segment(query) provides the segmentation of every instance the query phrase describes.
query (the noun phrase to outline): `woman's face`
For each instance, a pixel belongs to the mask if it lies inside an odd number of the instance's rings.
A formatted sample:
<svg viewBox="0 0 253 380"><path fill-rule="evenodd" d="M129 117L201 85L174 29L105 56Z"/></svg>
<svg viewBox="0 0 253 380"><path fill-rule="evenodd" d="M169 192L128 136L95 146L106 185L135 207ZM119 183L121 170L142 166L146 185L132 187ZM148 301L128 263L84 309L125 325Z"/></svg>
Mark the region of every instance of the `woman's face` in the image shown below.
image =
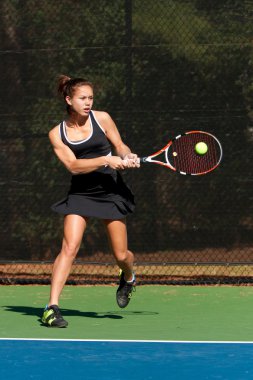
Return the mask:
<svg viewBox="0 0 253 380"><path fill-rule="evenodd" d="M82 116L87 116L89 113L92 107L93 103L93 89L88 85L82 85L84 86L77 87L74 91L74 93L72 97L67 96L66 98L66 102L70 105L75 112Z"/></svg>

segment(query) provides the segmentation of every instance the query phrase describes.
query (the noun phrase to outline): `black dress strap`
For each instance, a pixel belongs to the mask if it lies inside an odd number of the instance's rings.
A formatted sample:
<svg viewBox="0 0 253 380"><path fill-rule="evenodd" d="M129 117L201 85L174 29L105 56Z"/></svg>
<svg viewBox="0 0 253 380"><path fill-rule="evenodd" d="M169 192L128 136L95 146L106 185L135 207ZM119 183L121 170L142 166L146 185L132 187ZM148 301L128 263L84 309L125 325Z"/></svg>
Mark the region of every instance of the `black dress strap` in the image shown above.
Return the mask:
<svg viewBox="0 0 253 380"><path fill-rule="evenodd" d="M61 140L63 141L64 140L63 135L64 137L63 128L63 120L60 124L59 131Z"/></svg>

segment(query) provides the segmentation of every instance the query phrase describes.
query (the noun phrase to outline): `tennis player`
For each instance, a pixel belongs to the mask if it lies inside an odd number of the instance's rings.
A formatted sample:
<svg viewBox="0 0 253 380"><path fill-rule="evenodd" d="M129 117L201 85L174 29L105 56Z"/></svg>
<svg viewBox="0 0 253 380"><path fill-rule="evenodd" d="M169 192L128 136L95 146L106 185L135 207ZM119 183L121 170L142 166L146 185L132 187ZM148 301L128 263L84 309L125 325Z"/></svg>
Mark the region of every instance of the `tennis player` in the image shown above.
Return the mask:
<svg viewBox="0 0 253 380"><path fill-rule="evenodd" d="M59 77L58 92L62 94L67 107L68 117L49 132L49 137L55 153L58 158L72 175L70 188L66 198L56 203L51 207L54 211L64 215L64 233L61 251L55 260L52 273L50 298L42 317L42 322L46 325L52 327L66 327L69 323L64 320L59 309L59 298L70 272L72 264L78 252L89 218L94 217L102 219L107 231L113 254L121 271L119 286L116 293L116 299L119 307L123 308L128 305L135 283L135 275L133 270L134 254L128 250L127 237L126 216L134 210L134 196L123 180L119 172L128 168L139 168L139 163L137 157L124 143L114 122L108 113L93 110L93 84L82 78L70 78L63 75Z"/></svg>

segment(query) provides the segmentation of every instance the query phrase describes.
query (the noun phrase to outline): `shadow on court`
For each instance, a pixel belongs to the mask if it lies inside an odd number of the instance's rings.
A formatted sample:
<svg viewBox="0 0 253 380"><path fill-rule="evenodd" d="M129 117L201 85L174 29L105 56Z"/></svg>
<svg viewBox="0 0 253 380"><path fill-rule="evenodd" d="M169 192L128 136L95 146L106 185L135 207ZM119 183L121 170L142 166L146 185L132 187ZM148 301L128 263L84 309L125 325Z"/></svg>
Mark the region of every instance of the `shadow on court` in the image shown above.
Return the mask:
<svg viewBox="0 0 253 380"><path fill-rule="evenodd" d="M74 316L78 317L82 317L100 319L106 318L111 319L122 319L126 316L131 316L155 315L160 313L155 312L143 311L117 311L99 312L95 312L83 311L71 309L66 309L62 308L61 310L64 317ZM24 315L35 316L39 317L39 322L41 322L41 317L43 312L42 308L23 306L3 306L6 311L20 314Z"/></svg>

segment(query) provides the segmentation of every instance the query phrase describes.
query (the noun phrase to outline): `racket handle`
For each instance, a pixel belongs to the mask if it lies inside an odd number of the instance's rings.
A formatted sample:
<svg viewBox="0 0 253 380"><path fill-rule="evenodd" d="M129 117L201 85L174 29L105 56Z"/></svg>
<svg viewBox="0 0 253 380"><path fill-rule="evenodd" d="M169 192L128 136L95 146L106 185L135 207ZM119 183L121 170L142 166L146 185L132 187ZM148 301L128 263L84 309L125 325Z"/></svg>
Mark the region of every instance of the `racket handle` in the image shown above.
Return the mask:
<svg viewBox="0 0 253 380"><path fill-rule="evenodd" d="M146 158L148 157L140 157L139 159L140 163L145 163L146 162Z"/></svg>

